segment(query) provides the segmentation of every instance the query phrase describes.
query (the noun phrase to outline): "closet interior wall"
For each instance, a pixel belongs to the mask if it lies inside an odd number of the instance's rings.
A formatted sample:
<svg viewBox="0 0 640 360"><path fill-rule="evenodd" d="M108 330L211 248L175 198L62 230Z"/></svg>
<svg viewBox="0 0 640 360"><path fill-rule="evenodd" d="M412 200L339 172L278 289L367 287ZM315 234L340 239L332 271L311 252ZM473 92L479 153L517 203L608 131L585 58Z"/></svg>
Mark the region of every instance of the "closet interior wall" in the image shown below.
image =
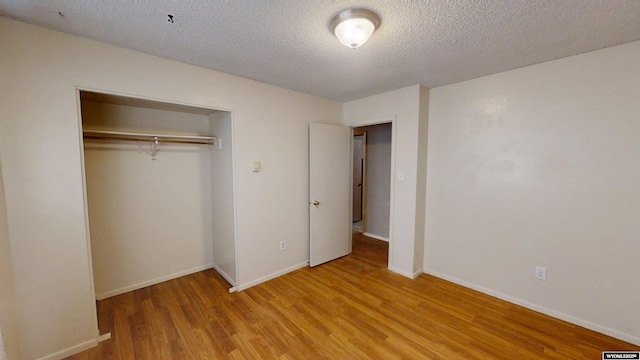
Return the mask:
<svg viewBox="0 0 640 360"><path fill-rule="evenodd" d="M222 111L209 115L210 134L214 134L220 141L220 147L211 151L211 172L212 184L211 193L213 232L213 262L216 269L228 282L234 286L238 285L237 274L236 231L235 212L233 157L232 141L233 137L232 113Z"/></svg>
<svg viewBox="0 0 640 360"><path fill-rule="evenodd" d="M11 247L9 237L7 215L2 170L2 162L0 158L0 359L18 359L18 333L16 293L15 288L13 266L11 255Z"/></svg>
<svg viewBox="0 0 640 360"><path fill-rule="evenodd" d="M113 140L84 140L85 171L91 247L96 298L102 299L191 273L214 267L214 195L215 183L212 171L221 157L212 146L204 145L161 143L156 156L152 157L150 143ZM83 130L104 130L177 135L210 135L215 121L205 114L83 100L81 104ZM233 196L229 207L233 209Z"/></svg>

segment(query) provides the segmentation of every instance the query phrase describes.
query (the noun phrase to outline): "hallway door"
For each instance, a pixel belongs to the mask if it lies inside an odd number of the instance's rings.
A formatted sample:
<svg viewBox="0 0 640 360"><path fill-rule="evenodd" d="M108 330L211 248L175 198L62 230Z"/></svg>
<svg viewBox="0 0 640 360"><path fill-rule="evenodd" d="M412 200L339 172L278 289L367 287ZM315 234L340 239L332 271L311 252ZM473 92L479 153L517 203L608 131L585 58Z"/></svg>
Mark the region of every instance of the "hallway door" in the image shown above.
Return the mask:
<svg viewBox="0 0 640 360"><path fill-rule="evenodd" d="M315 266L349 254L351 250L350 192L351 172L351 131L349 127L335 125L317 124L311 123L309 129L309 206L310 228L310 266Z"/></svg>

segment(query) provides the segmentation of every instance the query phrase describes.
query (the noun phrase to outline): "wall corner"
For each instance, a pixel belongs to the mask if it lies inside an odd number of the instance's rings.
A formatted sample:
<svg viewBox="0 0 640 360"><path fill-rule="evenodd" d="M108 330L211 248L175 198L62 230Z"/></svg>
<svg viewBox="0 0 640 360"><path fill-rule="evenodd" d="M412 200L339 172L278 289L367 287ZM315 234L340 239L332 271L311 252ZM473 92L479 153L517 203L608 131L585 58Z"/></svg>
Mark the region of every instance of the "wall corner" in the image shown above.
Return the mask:
<svg viewBox="0 0 640 360"><path fill-rule="evenodd" d="M418 135L417 162L416 166L417 170L416 189L415 228L413 272L421 271L424 265L425 242L426 230L426 203L427 155L428 133L429 97L430 89L420 85L418 89L419 94L418 123Z"/></svg>

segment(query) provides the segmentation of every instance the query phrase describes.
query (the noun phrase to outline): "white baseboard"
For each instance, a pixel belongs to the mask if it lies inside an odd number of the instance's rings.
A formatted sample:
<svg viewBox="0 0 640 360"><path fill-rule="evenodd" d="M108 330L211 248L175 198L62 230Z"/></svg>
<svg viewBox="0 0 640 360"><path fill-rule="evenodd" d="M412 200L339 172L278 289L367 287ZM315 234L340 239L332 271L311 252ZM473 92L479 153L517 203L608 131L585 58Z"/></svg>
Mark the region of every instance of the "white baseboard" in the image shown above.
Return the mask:
<svg viewBox="0 0 640 360"><path fill-rule="evenodd" d="M415 278L413 273L394 267L390 267L389 270L396 273L411 279L413 279Z"/></svg>
<svg viewBox="0 0 640 360"><path fill-rule="evenodd" d="M508 295L471 283L431 270L425 268L424 273L446 280L464 287L469 288L494 297L532 310L591 330L640 346L640 338L620 331L563 313Z"/></svg>
<svg viewBox="0 0 640 360"><path fill-rule="evenodd" d="M52 354L47 355L38 359L39 360L60 360L79 353L81 352L97 346L99 342L97 337L95 338L77 345L61 350Z"/></svg>
<svg viewBox="0 0 640 360"><path fill-rule="evenodd" d="M235 287L237 284L235 280L232 280L230 276L218 266L214 263L212 266L228 283L232 285L232 287Z"/></svg>
<svg viewBox="0 0 640 360"><path fill-rule="evenodd" d="M413 273L408 272L404 270L394 267L392 267L388 269L396 273L411 279L415 279L416 278L421 274L423 273L423 270L421 269L418 270Z"/></svg>
<svg viewBox="0 0 640 360"><path fill-rule="evenodd" d="M389 242L389 238L388 237L384 237L377 235L365 232L362 234L368 237L383 241L388 242Z"/></svg>
<svg viewBox="0 0 640 360"><path fill-rule="evenodd" d="M237 285L237 290L240 291L245 290L251 287L270 280L278 277L307 266L309 265L308 261L304 262L279 271L275 272L271 274L249 282L244 284Z"/></svg>
<svg viewBox="0 0 640 360"><path fill-rule="evenodd" d="M121 288L108 291L98 294L96 294L96 300L102 300L114 296L136 290L170 280L172 280L183 276L210 269L214 267L213 263L205 265L167 275L153 279L130 285Z"/></svg>

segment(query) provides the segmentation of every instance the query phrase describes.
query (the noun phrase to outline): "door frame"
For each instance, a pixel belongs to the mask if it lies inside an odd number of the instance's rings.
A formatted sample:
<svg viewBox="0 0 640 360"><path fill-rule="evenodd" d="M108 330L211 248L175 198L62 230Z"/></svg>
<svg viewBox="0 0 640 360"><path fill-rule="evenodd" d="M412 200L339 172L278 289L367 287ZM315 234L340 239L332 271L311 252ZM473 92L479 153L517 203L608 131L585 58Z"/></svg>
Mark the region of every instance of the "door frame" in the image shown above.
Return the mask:
<svg viewBox="0 0 640 360"><path fill-rule="evenodd" d="M392 116L388 116L377 118L368 119L358 123L348 125L353 129L369 126L390 123L392 128L391 135L391 153L390 176L390 196L389 203L390 207L389 212L389 238L388 269L393 269L394 235L394 220L395 198L395 176L396 136L397 117L394 115ZM353 187L351 187L351 199L353 199ZM353 136L352 138L352 149L353 147ZM363 222L363 230L364 228L364 220Z"/></svg>

